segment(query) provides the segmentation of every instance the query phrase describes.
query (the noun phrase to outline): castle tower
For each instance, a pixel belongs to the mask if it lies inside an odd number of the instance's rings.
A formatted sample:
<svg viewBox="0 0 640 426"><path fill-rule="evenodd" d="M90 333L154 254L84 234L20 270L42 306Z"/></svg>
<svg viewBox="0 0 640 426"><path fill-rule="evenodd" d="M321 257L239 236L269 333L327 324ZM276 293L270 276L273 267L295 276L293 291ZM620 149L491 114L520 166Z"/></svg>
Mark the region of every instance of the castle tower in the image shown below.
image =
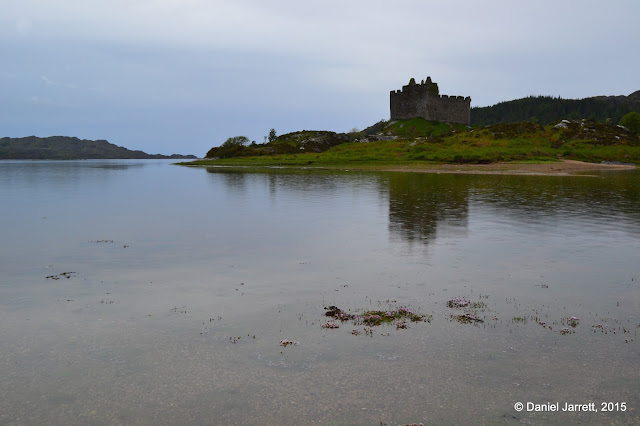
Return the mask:
<svg viewBox="0 0 640 426"><path fill-rule="evenodd" d="M412 77L409 83L400 90L390 92L390 104L391 120L399 120L420 117L428 120L453 123L458 123L466 125L470 125L470 97L440 95L437 83L432 82L431 77L427 77L426 81L423 81L418 85Z"/></svg>

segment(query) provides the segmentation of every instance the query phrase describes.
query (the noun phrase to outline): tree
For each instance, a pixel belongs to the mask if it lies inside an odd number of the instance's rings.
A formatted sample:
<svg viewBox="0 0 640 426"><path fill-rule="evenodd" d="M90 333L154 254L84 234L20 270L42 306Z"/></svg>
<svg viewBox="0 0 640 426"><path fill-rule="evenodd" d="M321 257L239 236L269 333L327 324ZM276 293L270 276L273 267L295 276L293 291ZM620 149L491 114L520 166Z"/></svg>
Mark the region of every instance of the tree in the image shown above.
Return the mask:
<svg viewBox="0 0 640 426"><path fill-rule="evenodd" d="M273 128L271 128L269 132L268 139L269 142L273 142L276 138L277 137L276 132L277 131Z"/></svg>
<svg viewBox="0 0 640 426"><path fill-rule="evenodd" d="M622 117L619 124L627 128L632 132L636 133L640 133L640 113L636 112L630 112Z"/></svg>
<svg viewBox="0 0 640 426"><path fill-rule="evenodd" d="M246 136L235 136L227 139L221 146L222 147L228 148L235 147L239 147L248 145L250 141L249 140Z"/></svg>
<svg viewBox="0 0 640 426"><path fill-rule="evenodd" d="M249 144L249 139L244 136L237 136L229 138L223 143L218 147L214 147L209 150L206 155L207 158L225 158L237 156L240 156L247 152L248 148L245 147Z"/></svg>

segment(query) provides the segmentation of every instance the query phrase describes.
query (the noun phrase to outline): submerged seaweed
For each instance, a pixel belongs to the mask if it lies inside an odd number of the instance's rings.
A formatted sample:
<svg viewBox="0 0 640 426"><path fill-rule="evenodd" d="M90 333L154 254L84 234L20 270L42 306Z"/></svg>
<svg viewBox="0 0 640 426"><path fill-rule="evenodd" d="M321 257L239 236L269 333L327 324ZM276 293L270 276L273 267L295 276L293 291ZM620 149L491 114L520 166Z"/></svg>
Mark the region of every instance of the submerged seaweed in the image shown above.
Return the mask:
<svg viewBox="0 0 640 426"><path fill-rule="evenodd" d="M325 316L332 317L343 322L348 321L352 321L354 325L377 326L384 324L395 324L397 329L404 329L408 328L407 321L416 322L431 322L433 315L426 315L413 312L405 307L398 307L397 309L381 310L370 310L358 315L347 313L335 306L330 306L326 308ZM333 320L329 320L320 327L324 328L339 328L339 325ZM356 335L360 334L359 330L352 330L352 334ZM372 336L372 332L368 332L365 326L365 333Z"/></svg>

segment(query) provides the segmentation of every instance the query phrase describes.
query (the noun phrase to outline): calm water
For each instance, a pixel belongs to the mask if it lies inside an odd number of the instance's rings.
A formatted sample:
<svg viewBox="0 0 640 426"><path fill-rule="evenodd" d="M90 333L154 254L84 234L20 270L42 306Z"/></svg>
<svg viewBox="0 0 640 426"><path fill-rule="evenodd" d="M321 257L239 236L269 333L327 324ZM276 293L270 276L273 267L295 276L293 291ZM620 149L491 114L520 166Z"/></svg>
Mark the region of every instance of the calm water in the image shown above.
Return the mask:
<svg viewBox="0 0 640 426"><path fill-rule="evenodd" d="M263 173L172 166L168 161L0 162L0 424L364 424L610 424L640 423L640 175L637 171L604 173L594 177L480 176L385 173L274 171ZM409 323L406 330L388 324L369 328L347 321L335 329L322 328L330 304L357 315L367 310L393 310L401 306L431 317L431 322ZM517 412L514 403L594 403L599 412ZM626 403L626 411L601 412L601 402ZM447 301L459 298L470 301L466 308L448 308ZM455 319L464 313L475 319L468 325ZM282 338L300 343L282 347Z"/></svg>

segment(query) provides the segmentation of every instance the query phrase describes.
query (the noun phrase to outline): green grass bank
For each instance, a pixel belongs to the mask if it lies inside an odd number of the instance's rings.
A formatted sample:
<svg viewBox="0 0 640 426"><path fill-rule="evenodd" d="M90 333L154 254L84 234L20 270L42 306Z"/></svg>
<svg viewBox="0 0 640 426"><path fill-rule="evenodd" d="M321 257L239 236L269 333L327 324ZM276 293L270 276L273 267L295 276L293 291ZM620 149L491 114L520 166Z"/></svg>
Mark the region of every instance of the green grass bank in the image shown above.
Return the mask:
<svg viewBox="0 0 640 426"><path fill-rule="evenodd" d="M444 164L487 164L507 162L530 163L555 162L566 159L596 163L603 162L640 163L640 136L620 126L586 120L569 121L565 120L544 126L533 123L513 123L471 128L460 125L432 122L417 118L393 122L380 122L361 132L345 134L319 131L304 131L282 135L272 142L239 147L230 155L215 155L223 152L214 147L208 154L210 158L179 164L186 165L201 165L267 167L271 166L294 167L369 169Z"/></svg>

